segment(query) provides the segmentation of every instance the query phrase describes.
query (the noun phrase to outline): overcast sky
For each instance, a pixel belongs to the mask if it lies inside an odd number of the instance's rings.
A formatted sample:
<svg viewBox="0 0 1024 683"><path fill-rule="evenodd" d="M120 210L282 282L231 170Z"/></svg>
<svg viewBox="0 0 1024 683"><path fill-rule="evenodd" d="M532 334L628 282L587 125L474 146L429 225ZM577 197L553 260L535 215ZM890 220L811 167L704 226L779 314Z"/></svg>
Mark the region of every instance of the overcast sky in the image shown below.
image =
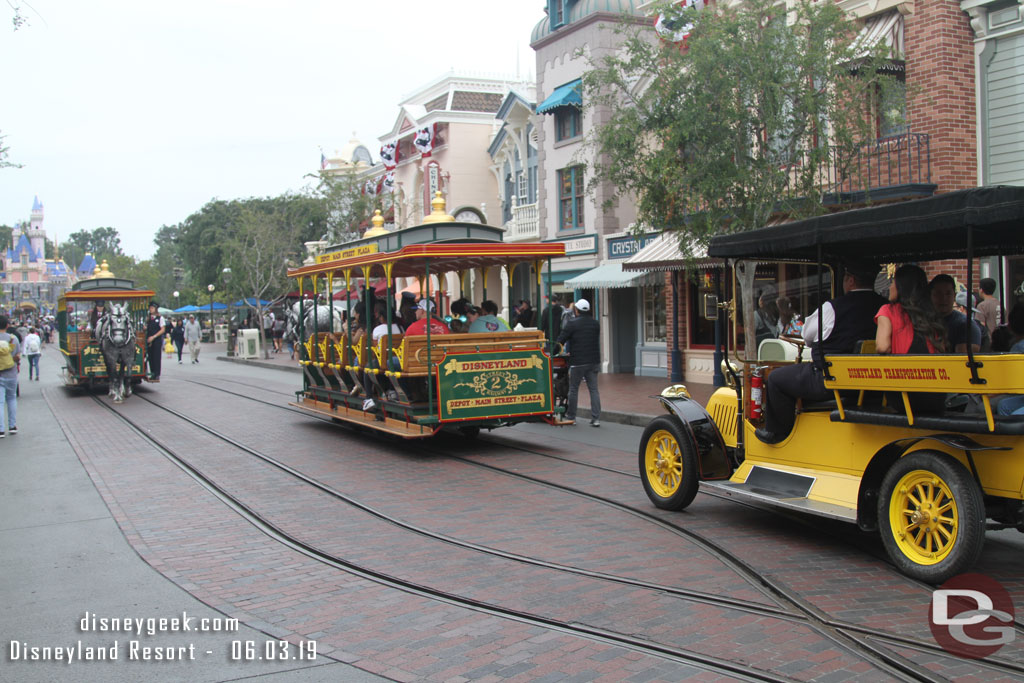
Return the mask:
<svg viewBox="0 0 1024 683"><path fill-rule="evenodd" d="M8 4L0 3L0 62L3 66L0 125L11 160L24 168L0 170L0 225L28 219L35 194L44 202L47 237L64 240L71 232L108 225L118 230L127 253L148 258L154 250L153 235L161 225L179 223L210 200L277 195L307 185L305 175L319 169L320 146L328 153L343 147L355 132L377 156L377 138L391 129L402 97L448 72L525 77L536 73L534 53L528 46L531 29L543 16L543 0L486 1L340 0L177 0L170 2L95 0L17 0L29 24L12 33Z"/></svg>

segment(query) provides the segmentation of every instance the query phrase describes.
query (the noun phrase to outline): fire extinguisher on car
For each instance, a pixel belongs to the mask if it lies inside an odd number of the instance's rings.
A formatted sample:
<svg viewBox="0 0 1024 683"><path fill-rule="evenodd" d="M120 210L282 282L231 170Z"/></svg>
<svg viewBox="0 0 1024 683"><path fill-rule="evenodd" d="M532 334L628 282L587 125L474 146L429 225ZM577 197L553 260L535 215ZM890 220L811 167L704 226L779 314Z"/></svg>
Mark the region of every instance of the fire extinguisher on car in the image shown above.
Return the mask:
<svg viewBox="0 0 1024 683"><path fill-rule="evenodd" d="M763 393L763 367L755 367L752 371L750 382L749 415L751 420L762 418Z"/></svg>

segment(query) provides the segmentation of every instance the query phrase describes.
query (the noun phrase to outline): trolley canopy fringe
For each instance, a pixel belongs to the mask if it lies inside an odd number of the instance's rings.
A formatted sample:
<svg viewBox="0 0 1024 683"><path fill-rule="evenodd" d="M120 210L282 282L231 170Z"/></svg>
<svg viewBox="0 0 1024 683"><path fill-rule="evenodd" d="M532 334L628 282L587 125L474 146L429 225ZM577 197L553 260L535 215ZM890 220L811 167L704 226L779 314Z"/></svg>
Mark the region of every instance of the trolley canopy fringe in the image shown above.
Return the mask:
<svg viewBox="0 0 1024 683"><path fill-rule="evenodd" d="M1021 231L1024 226L1024 187L992 186L957 191L922 199L841 212L735 234L719 236L712 239L708 251L708 256L723 258L755 258L817 260L819 244L826 257L870 258L892 262L962 258L966 248L968 228L972 231L973 256L1024 254L1024 241Z"/></svg>

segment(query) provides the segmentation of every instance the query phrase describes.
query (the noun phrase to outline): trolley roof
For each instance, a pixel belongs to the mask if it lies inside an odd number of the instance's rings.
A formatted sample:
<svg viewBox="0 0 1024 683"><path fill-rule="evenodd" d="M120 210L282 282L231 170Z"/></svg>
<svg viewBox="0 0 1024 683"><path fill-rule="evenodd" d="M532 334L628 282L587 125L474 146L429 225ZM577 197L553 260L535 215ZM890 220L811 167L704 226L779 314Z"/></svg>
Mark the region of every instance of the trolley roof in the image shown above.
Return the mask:
<svg viewBox="0 0 1024 683"><path fill-rule="evenodd" d="M962 257L966 254L970 232L975 256L1016 254L1024 253L1024 187L1008 186L991 186L951 192L923 199L835 213L751 231L715 237L711 240L707 255L721 258L816 259L819 244L826 260L833 258L862 258L890 262Z"/></svg>
<svg viewBox="0 0 1024 683"><path fill-rule="evenodd" d="M61 298L69 300L125 299L143 299L152 298L156 292L150 290L136 289L132 280L120 278L92 278L76 283L71 290L66 291Z"/></svg>
<svg viewBox="0 0 1024 683"><path fill-rule="evenodd" d="M357 254L348 257L345 251L330 253L320 256L324 262L289 270L288 277L315 276L328 273L336 273L351 269L354 275L360 276L367 275L361 271L368 267L370 276L382 275L384 264L392 263L392 277L415 277L424 275L429 265L430 272L435 274L484 267L508 265L565 255L565 246L562 242L542 243L463 243L445 242L441 243L408 245L395 251Z"/></svg>

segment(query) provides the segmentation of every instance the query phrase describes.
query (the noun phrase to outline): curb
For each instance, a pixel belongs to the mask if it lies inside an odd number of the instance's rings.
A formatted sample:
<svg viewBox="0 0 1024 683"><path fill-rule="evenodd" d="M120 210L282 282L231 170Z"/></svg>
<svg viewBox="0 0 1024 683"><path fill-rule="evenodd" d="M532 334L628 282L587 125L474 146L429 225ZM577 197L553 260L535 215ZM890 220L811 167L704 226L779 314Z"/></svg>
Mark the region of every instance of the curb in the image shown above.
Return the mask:
<svg viewBox="0 0 1024 683"><path fill-rule="evenodd" d="M644 427L657 416L655 415L632 413L610 410L602 410L601 417L602 422ZM301 374L301 368L294 366L283 366L279 364L255 359L245 359L223 356L216 356L216 360L221 361L282 371ZM581 414L589 414L589 407L580 407ZM583 418L578 416L578 420Z"/></svg>

